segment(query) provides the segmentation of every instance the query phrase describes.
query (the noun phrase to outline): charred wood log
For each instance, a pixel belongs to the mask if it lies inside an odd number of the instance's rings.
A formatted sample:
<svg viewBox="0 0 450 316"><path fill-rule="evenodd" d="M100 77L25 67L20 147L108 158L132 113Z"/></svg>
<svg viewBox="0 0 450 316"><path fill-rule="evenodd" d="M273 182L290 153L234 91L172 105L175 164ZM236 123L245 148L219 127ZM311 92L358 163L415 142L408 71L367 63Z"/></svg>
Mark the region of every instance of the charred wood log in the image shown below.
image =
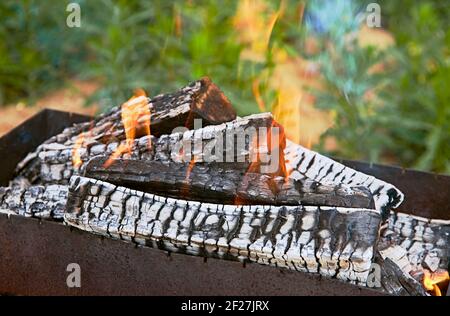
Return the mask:
<svg viewBox="0 0 450 316"><path fill-rule="evenodd" d="M312 205L344 207L373 208L373 201L370 193L364 188L352 188L340 185L333 185L321 184L306 178L299 180L287 179L281 176L276 176L253 172L247 172L248 168L247 164L231 163L197 163L193 165L187 163L167 162L137 159L117 159L108 169L103 168L108 157L98 157L90 160L85 169L84 176L105 181L115 184L148 192L166 195L176 198L183 198L205 202L218 202L229 204L296 205Z"/></svg>
<svg viewBox="0 0 450 316"><path fill-rule="evenodd" d="M122 157L127 159L116 159L106 166L112 153L120 144L112 143L108 146L100 144L87 147L81 155L83 174L90 177L149 192L168 194L175 197L195 199L208 202L222 201L222 203L292 205L298 204L369 208L373 207L371 194L364 188L322 184L305 178L294 180L285 178L283 152L285 140L282 128L277 125L269 113L264 113L236 120L228 123L170 135L164 135L159 138L143 137L135 141L130 152L123 152ZM70 148L56 146L39 155L42 161L41 178L47 182L65 183L72 174Z"/></svg>
<svg viewBox="0 0 450 316"><path fill-rule="evenodd" d="M353 282L365 284L370 268L374 245L377 239L381 216L375 210L326 207L300 206L240 206L205 203L169 198L141 192L114 185L98 180L75 176L71 178L65 221L69 224L83 230L118 239L122 239L139 244L187 254L253 262L307 272L312 272Z"/></svg>
<svg viewBox="0 0 450 316"><path fill-rule="evenodd" d="M184 126L190 129L194 124L194 119L201 119L203 126L231 121L236 118L236 113L229 101L218 87L208 78L204 78L194 82L172 94L163 94L147 100L149 111L138 118L136 129L136 138L146 134L146 127L150 126L152 135L157 136L171 133L174 128ZM39 182L41 162L38 158L40 153L59 148L73 148L79 136L83 133L84 143L88 146L95 144L107 144L119 141L125 138L125 129L121 118L122 114L120 107L116 107L101 115L93 121L75 125L65 129L62 133L52 137L45 142L18 164L16 173L27 178L32 182Z"/></svg>
<svg viewBox="0 0 450 316"><path fill-rule="evenodd" d="M389 258L384 259L378 254L376 257L376 262L381 268L381 284L383 289L387 292L392 295L399 296L427 296L426 292L421 284L411 276L400 268L394 261Z"/></svg>
<svg viewBox="0 0 450 316"><path fill-rule="evenodd" d="M60 185L34 186L19 186L16 185L8 187L0 187L0 213L7 214L18 215L28 217L35 217L45 219L49 219L62 220L66 205L68 190L67 186Z"/></svg>
<svg viewBox="0 0 450 316"><path fill-rule="evenodd" d="M275 135L279 130L271 127L275 124L270 113L253 115L227 123L205 127L200 129L166 135L157 138L153 136L146 136L136 139L130 147L130 151L125 151L116 157L164 161L188 162L216 161L220 162L227 161L249 163L255 162L252 168L270 173L281 174L280 166L284 166L284 158L281 154L284 147L284 136L280 134ZM43 182L48 183L67 183L75 170L72 165L72 145L68 146L54 143L52 144L44 145L39 155L41 162L41 170L40 174ZM120 146L125 147L126 141L112 141L106 145L99 141L94 141L79 150L80 162L79 168L83 169L86 162L92 158L100 155L110 157ZM268 134L269 128L272 132Z"/></svg>
<svg viewBox="0 0 450 316"><path fill-rule="evenodd" d="M366 187L373 195L376 209L382 213L384 220L388 217L391 209L400 205L404 197L401 191L391 184L385 182L374 177L355 170L335 161L316 152L312 151L294 143L287 141L287 145L285 151L285 157L287 169L291 170L290 177L296 179L306 177L321 183L326 182L334 184L344 184L352 186L359 186Z"/></svg>
<svg viewBox="0 0 450 316"><path fill-rule="evenodd" d="M387 223L387 227L382 230L378 248L383 257L389 258L393 261L406 273L413 271L421 270L425 268L433 272L439 269L443 269L447 270L450 263L450 220L429 219L402 213L396 213L392 212Z"/></svg>
<svg viewBox="0 0 450 316"><path fill-rule="evenodd" d="M115 160L113 164L106 168L105 163L120 144L116 142L105 145L98 142L85 147L80 155L82 162L91 161L87 164L83 163L84 174L91 177L108 181L116 184L180 198L196 199L205 202L218 202L232 204L315 205L345 207L372 208L372 197L364 188L353 188L342 185L330 185L318 183L305 178L294 180L285 178L283 172L284 159L282 153L285 141L282 129L273 134L269 131L259 134L258 128L269 129L277 126L269 113L251 116L228 123L160 137L146 136L135 141L130 152L122 153L122 159ZM45 184L66 184L70 176L76 171L72 165L72 147L54 143L43 146L39 157L41 161L41 178ZM263 166L275 165L271 173L264 173ZM208 152L214 150L212 162L202 162L209 159ZM237 137L244 137L239 146ZM192 156L198 161L192 164ZM232 162L221 162L229 158ZM216 147L222 139L222 146ZM254 151L258 151L258 155L254 156ZM263 159L263 153L268 155Z"/></svg>

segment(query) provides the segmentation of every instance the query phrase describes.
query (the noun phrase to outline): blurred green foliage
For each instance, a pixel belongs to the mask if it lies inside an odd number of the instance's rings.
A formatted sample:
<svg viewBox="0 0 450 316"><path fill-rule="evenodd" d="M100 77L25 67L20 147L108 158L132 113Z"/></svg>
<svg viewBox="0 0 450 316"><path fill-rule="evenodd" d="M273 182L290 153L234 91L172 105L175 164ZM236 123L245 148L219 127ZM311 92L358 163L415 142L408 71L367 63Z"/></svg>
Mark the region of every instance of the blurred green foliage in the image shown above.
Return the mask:
<svg viewBox="0 0 450 316"><path fill-rule="evenodd" d="M79 65L79 60L83 60L85 52L79 43L83 43L84 39L78 32L69 33L69 29L65 26L65 19L60 18L65 9L60 1L60 10L55 10L56 1L34 1L30 0L16 1L5 0L0 2L0 105L19 99L25 98L32 101L43 92L58 85L66 77L67 73L75 70Z"/></svg>
<svg viewBox="0 0 450 316"><path fill-rule="evenodd" d="M66 27L66 6L71 1L49 0L1 0L0 8L0 105L22 100L31 103L43 93L62 84L70 77L93 78L102 81L102 88L88 100L106 107L119 104L128 98L135 87L143 87L152 95L175 89L204 75L210 76L226 93L242 115L258 111L251 87L254 78L263 72L269 75L273 66L270 51L264 62L244 62L239 58L243 48L239 43L238 35L232 25L238 1L175 1L101 0L97 1L77 0L82 9L82 28L70 28ZM326 152L325 141L330 137L337 140L337 149L328 153L346 158L395 163L425 170L450 173L450 92L447 86L450 81L449 58L450 27L450 8L444 1L430 0L380 1L383 25L395 38L396 46L382 52L373 47L360 48L350 36L359 25L353 17L371 1L306 1L306 27L302 28L295 16L299 2L288 0L285 14L291 17L277 21L269 44L282 47L291 54L318 60L326 88L317 92L317 106L331 111L334 115L334 126L324 134L318 149ZM304 56L303 39L312 35L319 41L319 52L312 56ZM275 92L265 89L264 82L262 87L265 98L273 99ZM386 64L382 72L369 71L380 62ZM280 1L267 1L275 9L279 7ZM368 98L368 92L375 93L376 98ZM341 18L348 12L350 18Z"/></svg>
<svg viewBox="0 0 450 316"><path fill-rule="evenodd" d="M375 162L388 161L419 169L450 173L450 91L447 87L450 79L449 57L450 37L450 6L441 1L379 1L387 28L393 35L397 44L388 50L380 51L371 46L363 48L357 45L357 39L350 36L358 27L352 19L338 19L334 21L328 17L327 30L314 30L314 22L311 30L323 45L321 52L316 57L321 66L326 85L325 90L316 92L319 98L317 104L321 108L332 110L335 114L334 126L323 135L319 149L325 150L324 143L329 136L338 140L338 148L330 154ZM361 1L359 5L340 2L340 10L333 10L340 15L345 14L353 16L370 1ZM319 1L310 7L312 13L321 17L327 4ZM378 64L384 64L382 72L369 71ZM373 92L377 97L368 98L368 92Z"/></svg>
<svg viewBox="0 0 450 316"><path fill-rule="evenodd" d="M386 148L399 157L401 161L418 169L440 171L450 173L450 91L449 87L450 79L450 5L445 1L409 1L403 1L404 8L398 15L399 6L394 6L392 1L386 1L385 8L386 12L395 18L389 20L389 28L395 36L397 42L398 70L392 78L392 88L386 97L391 104L388 115L397 118L396 122L392 121L389 136L394 145Z"/></svg>

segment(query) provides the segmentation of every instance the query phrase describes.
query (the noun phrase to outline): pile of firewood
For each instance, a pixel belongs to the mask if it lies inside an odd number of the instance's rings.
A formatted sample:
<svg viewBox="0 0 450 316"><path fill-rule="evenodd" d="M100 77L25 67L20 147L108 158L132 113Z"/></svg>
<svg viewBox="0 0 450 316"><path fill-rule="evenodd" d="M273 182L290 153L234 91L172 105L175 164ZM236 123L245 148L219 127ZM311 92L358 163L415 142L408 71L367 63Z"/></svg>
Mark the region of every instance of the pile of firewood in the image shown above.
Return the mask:
<svg viewBox="0 0 450 316"><path fill-rule="evenodd" d="M216 85L206 77L172 93L149 98L140 95L89 122L72 126L43 143L17 166L17 176L8 187L0 188L0 212L17 215L63 221L67 224L96 234L175 252L253 262L320 274L350 282L366 285L373 261L382 262L382 287L393 294L425 294L424 289L409 273L425 266L432 270L447 269L449 226L448 222L429 222L402 214L390 213L403 201L403 194L392 185L352 169L285 139L283 129L268 112L239 118L228 100Z"/></svg>

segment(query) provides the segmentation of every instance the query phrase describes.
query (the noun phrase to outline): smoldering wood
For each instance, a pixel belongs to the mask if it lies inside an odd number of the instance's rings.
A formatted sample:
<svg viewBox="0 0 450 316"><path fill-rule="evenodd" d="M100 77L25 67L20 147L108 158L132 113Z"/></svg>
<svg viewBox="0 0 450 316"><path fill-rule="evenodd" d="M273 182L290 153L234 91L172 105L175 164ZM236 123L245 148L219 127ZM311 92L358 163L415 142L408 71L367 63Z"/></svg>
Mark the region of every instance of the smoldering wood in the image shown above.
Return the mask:
<svg viewBox="0 0 450 316"><path fill-rule="evenodd" d="M366 282L373 254L373 248L377 239L381 216L376 211L367 209L305 206L242 206L205 203L164 197L125 188L101 181L83 177L73 176L70 182L68 202L65 214L66 223L83 230L110 237L170 251L194 255L253 262L307 272L319 273L323 275L361 284Z"/></svg>
<svg viewBox="0 0 450 316"><path fill-rule="evenodd" d="M187 163L167 162L137 159L118 159L107 169L103 168L109 157L97 157L92 159L87 164L83 175L87 177L103 180L118 185L141 190L146 192L163 194L176 198L183 198L205 202L217 202L233 204L294 205L314 205L344 207L372 208L373 204L371 194L363 188L351 188L340 185L331 185L321 184L306 178L299 180L286 179L285 177L264 174L253 172L248 172L248 163L197 163L193 165Z"/></svg>
<svg viewBox="0 0 450 316"><path fill-rule="evenodd" d="M404 198L403 193L394 186L381 180L348 167L316 152L312 151L290 141L287 141L285 152L285 160L288 169L292 170L290 177L294 179L305 177L321 183L326 182L334 184L342 184L366 187L373 195L376 209L383 214L386 219L391 209L400 205Z"/></svg>
<svg viewBox="0 0 450 316"><path fill-rule="evenodd" d="M50 185L42 186L40 185L28 186L13 185L8 187L0 187L0 213L45 219L62 220L67 201L68 187L63 185Z"/></svg>
<svg viewBox="0 0 450 316"><path fill-rule="evenodd" d="M427 269L433 272L439 269L443 269L447 270L450 262L450 220L429 219L398 212L398 213L392 212L387 222L387 227L382 229L378 249L397 264L403 271L407 273L418 270Z"/></svg>
<svg viewBox="0 0 450 316"><path fill-rule="evenodd" d="M274 123L271 113L264 113L252 115L219 125L209 126L196 130L192 130L182 133L176 133L159 137L145 136L134 140L130 152L125 152L117 157L126 157L137 156L141 159L153 159L161 161L189 162L193 159L200 162L207 157L206 145L213 150L218 140L216 136L222 137L223 145L219 144L219 151L212 156L222 155L223 160L250 162L253 154L249 152L252 140L250 136L240 137L241 142L247 142L236 147L237 136L245 130L258 138L259 134L254 135L258 128L271 128ZM72 145L67 146L56 143L44 145L39 155L41 169L40 173L41 179L44 183L61 183L66 184L72 175L78 173L78 168L73 168L72 163L73 150ZM77 150L81 160L79 169L83 169L85 163L93 157L100 155L111 156L119 146L126 146L126 140L116 141L105 144L99 141L92 142L86 146ZM272 143L267 141L267 134L262 137L266 142L258 144L260 153L265 150L269 154ZM276 149L281 153L284 146L284 136L281 135ZM280 159L278 166L284 165L283 156L277 155L276 159ZM281 172L278 168L275 173Z"/></svg>
<svg viewBox="0 0 450 316"><path fill-rule="evenodd" d="M171 94L162 94L148 100L148 106L150 110L150 117L143 116L139 118L136 128L136 137L145 135L145 123L149 121L152 135L157 136L171 133L174 128L183 126L189 129L193 127L195 119L201 119L202 125L218 124L236 119L236 113L229 101L223 93L209 78L205 77L186 86ZM79 136L83 133L85 147L97 144L103 144L107 145L124 139L125 132L121 116L121 107L115 107L108 112L99 116L93 121L74 125L66 129L61 133L50 138L24 159L17 165L16 172L19 176L27 177L31 182L39 182L41 162L39 158L40 153L59 148L73 148ZM71 168L67 164L66 168Z"/></svg>
<svg viewBox="0 0 450 316"><path fill-rule="evenodd" d="M302 204L368 208L372 208L372 198L370 192L364 188L322 184L305 178L294 180L285 178L283 149L286 144L283 131L274 121L270 113L247 116L225 124L205 127L194 131L164 135L159 138L145 136L135 141L131 151L121 154L125 159L116 159L109 167L105 166L111 155L120 144L112 143L108 146L100 144L85 148L80 156L83 163L81 173L87 176L150 192L168 194L175 197L195 199L208 202L219 201L223 203L255 204L294 205ZM41 153L41 178L47 182L65 183L73 173L70 148L54 146L49 150ZM244 143L240 146L237 138L251 128L254 134L250 133ZM265 174L263 168L268 165L277 165L271 173ZM269 129L267 133L259 134L258 128ZM215 149L209 161L208 150ZM272 132L273 127L278 127L278 132ZM232 162L222 162L230 157ZM267 160L260 158L266 153ZM278 137L278 142L273 140Z"/></svg>
<svg viewBox="0 0 450 316"><path fill-rule="evenodd" d="M421 284L407 273L404 272L394 261L389 258L383 259L381 255L376 255L376 263L380 265L381 271L381 284L383 289L387 292L392 295L399 296L427 296L426 292Z"/></svg>
<svg viewBox="0 0 450 316"><path fill-rule="evenodd" d="M202 161L215 158L220 152L222 161L229 160L236 162L245 162L249 163L253 161L252 149L257 149L259 154L267 153L266 157L271 159L271 147L275 147L279 154L275 157L279 162L275 161L277 168L272 172L278 174L282 171L278 167L284 165L284 157L280 154L285 146L283 134L279 135L279 143L272 142L267 134L262 133L261 138L257 132L260 127L264 131L271 128L275 123L270 112L252 115L219 125L208 126L200 129L166 135L157 138L153 136L145 136L134 140L130 152L126 151L117 157L128 158L132 157L140 159L181 162ZM39 154L41 169L40 173L41 179L44 183L61 183L66 184L72 175L78 173L78 169L72 167L72 147L55 143L42 146L43 150ZM126 146L126 140L116 141L105 144L99 141L93 142L78 150L81 161L79 169L83 169L85 163L95 156L111 156L119 146ZM271 161L264 162L260 159L254 166L259 170L265 166L270 165ZM221 146L215 154L208 155L208 150L215 150L216 145ZM262 142L256 142L257 146L253 146L253 135ZM240 145L236 146L239 138ZM218 144L222 139L223 143Z"/></svg>

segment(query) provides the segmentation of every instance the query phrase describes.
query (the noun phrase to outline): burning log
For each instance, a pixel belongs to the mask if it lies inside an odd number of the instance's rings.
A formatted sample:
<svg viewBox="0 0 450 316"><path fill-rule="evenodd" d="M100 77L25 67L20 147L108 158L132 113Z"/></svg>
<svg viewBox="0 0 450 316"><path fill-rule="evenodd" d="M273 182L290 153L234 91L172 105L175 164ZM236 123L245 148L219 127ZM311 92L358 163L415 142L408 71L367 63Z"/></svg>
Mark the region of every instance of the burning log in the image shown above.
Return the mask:
<svg viewBox="0 0 450 316"><path fill-rule="evenodd" d="M306 178L294 180L286 180L284 176L284 158L282 154L285 142L282 128L277 125L269 113L264 113L243 118L225 124L210 126L193 131L164 135L159 138L145 136L135 140L128 151L120 154L124 159L111 159L110 156L125 143L98 144L88 147L80 157L82 169L86 176L149 192L168 194L177 197L187 197L201 201L229 203L250 204L295 205L302 203L306 205L324 205L342 207L372 208L372 195L363 188L317 183ZM39 155L42 161L41 178L47 182L65 183L72 174L70 148L57 145Z"/></svg>
<svg viewBox="0 0 450 316"><path fill-rule="evenodd" d="M132 190L101 181L82 177L74 176L70 182L65 220L68 224L93 233L172 251L195 255L253 262L307 272L318 272L322 275L365 284L370 269L374 245L377 239L381 216L375 210L308 206L241 206L204 203L164 197Z"/></svg>
<svg viewBox="0 0 450 316"><path fill-rule="evenodd" d="M342 184L365 187L370 191L374 198L376 209L382 213L384 218L386 219L391 209L400 205L404 197L401 191L391 184L385 182L374 177L355 170L335 161L316 152L312 151L292 142L288 141L285 151L285 157L287 168L290 174L289 178L296 179L306 177L320 183L325 182L336 184Z"/></svg>
<svg viewBox="0 0 450 316"><path fill-rule="evenodd" d="M136 138L150 133L150 127L154 136L171 133L175 127L184 126L189 129L193 127L195 118L202 119L202 125L218 124L236 119L236 113L229 101L218 87L208 78L203 78L194 82L172 94L159 95L153 98L149 99L142 95L131 99L129 102L139 106L141 110L135 122L131 122L131 126L125 126L122 110L117 106L93 121L75 125L66 129L62 133L52 137L45 142L18 164L16 173L29 179L32 183L39 182L41 163L39 155L49 151L64 149L68 149L73 152L77 144L84 148L77 148L82 152L87 148L100 144L106 145L120 141L132 130ZM54 166L54 169L66 169L66 174L71 174L73 167L65 162L64 166ZM69 177L65 177L67 183Z"/></svg>
<svg viewBox="0 0 450 316"><path fill-rule="evenodd" d="M383 287L390 293L396 295L426 295L424 290L430 291L436 295L440 295L440 289L437 283L448 280L448 268L450 260L450 221L431 219L400 213L391 212L387 225L382 231L380 239L377 246L380 259L382 262L382 271L386 276L382 281ZM433 276L440 275L442 271L447 272L446 278L440 279L433 283Z"/></svg>
<svg viewBox="0 0 450 316"><path fill-rule="evenodd" d="M197 163L192 166L188 163L180 163L133 159L117 159L107 170L103 167L108 158L98 157L93 159L86 165L85 176L148 192L163 194L173 197L183 197L204 202L218 202L233 204L294 205L312 205L369 208L373 205L371 195L363 188L352 188L340 185L332 185L320 184L309 179L295 180L287 180L283 177L274 177L269 175L253 172L246 172L246 168L241 166L212 163Z"/></svg>
<svg viewBox="0 0 450 316"><path fill-rule="evenodd" d="M109 155L99 156L90 160L85 169L86 176L151 192L168 193L174 196L187 195L192 199L210 202L219 200L224 203L233 203L238 200L250 204L264 204L293 205L302 204L369 208L372 200L370 194L363 189L334 185L321 184L306 178L294 181L286 181L284 174L284 157L279 154L283 151L285 140L281 128L274 121L270 114L266 113L243 118L229 123L162 137L153 142L154 153L147 152L146 140L139 140L131 154L125 154L130 158L117 160L106 168L104 167ZM239 139L253 128L253 133L248 133L247 140L242 141L243 146L239 146ZM259 128L269 129L266 135L256 134ZM275 166L270 174L265 173L263 167ZM281 132L272 133L273 127L278 127ZM215 151L212 157L207 154L213 147ZM224 162L224 157L231 157L230 162ZM252 162L252 156L258 158ZM263 159L262 154L266 155Z"/></svg>
<svg viewBox="0 0 450 316"><path fill-rule="evenodd" d="M118 152L117 149L129 145L130 150L119 152L116 158L124 157L128 158L132 156L141 159L152 159L165 162L169 161L182 162L201 161L205 159L215 161L216 157L223 161L228 160L239 163L249 163L253 154L248 151L252 149L249 143L252 136L260 137L255 133L260 127L265 133L274 123L271 115L267 113L236 120L231 123L205 127L197 130L189 130L184 133L179 132L169 135L164 135L158 138L151 136L146 136L136 139L131 144L126 140L119 141L115 140L105 144L100 141L93 142L84 148L79 153L80 162L77 169L83 168L85 163L95 156L105 156L109 157ZM68 146L55 143L44 145L39 155L41 162L41 179L47 183L67 183L74 171L72 164L73 155L72 146ZM260 145L267 149L271 146L275 149L284 148L284 144L269 144L267 140L269 136L262 136L266 143ZM278 154L275 158L282 161L274 161L277 167L284 164L283 157ZM241 146L236 146L237 134L240 134ZM276 140L284 141L283 136L275 135ZM271 159L270 152L266 152L265 158ZM246 130L250 131L248 135L245 135ZM212 153L217 149L217 155ZM107 168L111 166L109 164L103 167ZM270 170L274 172L281 172L278 170ZM270 167L270 160L266 162ZM220 158L218 154L223 154Z"/></svg>

